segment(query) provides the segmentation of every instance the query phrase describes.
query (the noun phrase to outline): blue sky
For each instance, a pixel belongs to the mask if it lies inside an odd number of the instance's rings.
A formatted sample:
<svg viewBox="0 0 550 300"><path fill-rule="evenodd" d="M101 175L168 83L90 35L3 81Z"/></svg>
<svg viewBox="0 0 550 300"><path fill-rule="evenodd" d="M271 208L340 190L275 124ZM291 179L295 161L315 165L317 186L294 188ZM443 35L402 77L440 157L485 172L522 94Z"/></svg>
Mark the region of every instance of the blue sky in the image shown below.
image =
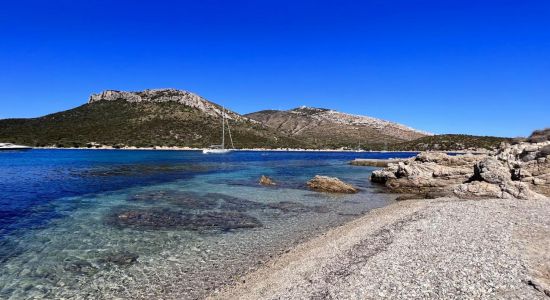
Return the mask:
<svg viewBox="0 0 550 300"><path fill-rule="evenodd" d="M227 1L202 0L198 1L29 1L3 1L0 16L0 118L33 117L71 108L86 103L89 94L107 89L130 90L170 87L189 90L241 113L265 109L286 109L302 105L332 108L345 112L379 117L436 133L462 133L507 136L528 135L533 129L550 126L550 1L471 1L467 0L429 1L414 0L334 1L237 0Z"/></svg>

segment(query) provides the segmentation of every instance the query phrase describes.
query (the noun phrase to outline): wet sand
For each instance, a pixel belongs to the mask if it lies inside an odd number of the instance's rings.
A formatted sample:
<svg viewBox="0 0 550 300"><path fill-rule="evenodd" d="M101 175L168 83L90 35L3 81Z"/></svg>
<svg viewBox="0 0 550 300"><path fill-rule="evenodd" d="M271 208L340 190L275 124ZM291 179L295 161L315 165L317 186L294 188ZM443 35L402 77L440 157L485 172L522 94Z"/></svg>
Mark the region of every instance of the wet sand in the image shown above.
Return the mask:
<svg viewBox="0 0 550 300"><path fill-rule="evenodd" d="M444 199L405 201L371 211L367 215L330 231L298 246L267 263L259 269L239 279L237 283L211 295L212 299L408 299L414 298L433 299L547 299L550 295L550 207L550 200L529 201L496 199L492 200L465 201L449 198Z"/></svg>

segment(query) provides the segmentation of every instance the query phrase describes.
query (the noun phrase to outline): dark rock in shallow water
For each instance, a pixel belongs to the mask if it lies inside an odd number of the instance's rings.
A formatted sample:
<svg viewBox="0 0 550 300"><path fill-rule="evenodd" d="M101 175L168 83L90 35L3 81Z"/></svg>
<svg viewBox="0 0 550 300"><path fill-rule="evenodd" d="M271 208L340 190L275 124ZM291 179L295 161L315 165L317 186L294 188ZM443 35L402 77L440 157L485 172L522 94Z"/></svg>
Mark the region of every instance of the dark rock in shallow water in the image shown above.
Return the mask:
<svg viewBox="0 0 550 300"><path fill-rule="evenodd" d="M70 261L65 264L64 269L65 270L74 273L82 275L89 275L95 273L97 270L97 268L87 261L83 260L77 260L75 261Z"/></svg>
<svg viewBox="0 0 550 300"><path fill-rule="evenodd" d="M282 202L268 204L268 207L272 209L277 209L281 211L286 213L289 212L298 212L296 213L305 212L311 212L311 211L320 213L324 213L328 212L328 208L327 208L323 206L308 206L297 202L285 201L280 201Z"/></svg>
<svg viewBox="0 0 550 300"><path fill-rule="evenodd" d="M248 215L238 212L228 211L230 212L209 212L198 214L194 214L168 210L164 209L137 209L135 210L124 210L113 213L107 217L107 223L111 225L123 228L127 227L131 228L156 230L165 229L203 230L210 229L225 230L243 228L261 227L262 225L257 219Z"/></svg>
<svg viewBox="0 0 550 300"><path fill-rule="evenodd" d="M156 202L165 202L179 206L183 208L190 209L214 209L217 205L217 201L209 197L203 196L196 193L179 191L169 190L161 190L157 191L143 192L129 196L128 200L133 201Z"/></svg>
<svg viewBox="0 0 550 300"><path fill-rule="evenodd" d="M261 209L266 208L266 205L262 203L231 196L219 193L207 193L204 197L215 200L219 200L224 202L219 207L224 210L236 211L240 212L253 209Z"/></svg>
<svg viewBox="0 0 550 300"><path fill-rule="evenodd" d="M132 264L136 262L139 257L139 255L130 252L124 251L122 252L110 253L105 256L104 258L100 259L100 262L105 263L111 263L120 266L127 266Z"/></svg>
<svg viewBox="0 0 550 300"><path fill-rule="evenodd" d="M99 177L122 176L146 176L161 173L185 173L185 175L191 177L191 173L209 172L211 168L207 166L197 164L197 165L190 164L172 165L148 165L118 165L107 167L95 167L82 171L76 171L72 172L74 175L84 177Z"/></svg>

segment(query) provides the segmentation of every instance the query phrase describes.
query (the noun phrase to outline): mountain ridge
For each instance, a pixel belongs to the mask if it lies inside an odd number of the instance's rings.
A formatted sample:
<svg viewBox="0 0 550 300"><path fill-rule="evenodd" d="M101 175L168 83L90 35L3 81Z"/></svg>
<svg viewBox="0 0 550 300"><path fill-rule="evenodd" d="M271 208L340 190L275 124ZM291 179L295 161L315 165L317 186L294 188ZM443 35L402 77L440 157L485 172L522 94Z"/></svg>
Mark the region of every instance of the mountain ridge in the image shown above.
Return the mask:
<svg viewBox="0 0 550 300"><path fill-rule="evenodd" d="M121 100L133 103L148 102L155 102L159 103L166 102L174 102L199 109L212 116L222 116L222 109L223 109L227 118L234 119L242 119L241 115L226 108L190 91L170 88L163 88L159 89L148 89L141 91L132 91L106 90L95 94L91 94L87 103L90 104L101 101L112 101Z"/></svg>
<svg viewBox="0 0 550 300"><path fill-rule="evenodd" d="M386 149L388 144L398 144L430 136L429 134L401 124L370 117L343 113L331 109L302 106L287 111L267 110L241 115L189 91L172 89L151 89L134 92L107 90L91 95L86 104L67 110L36 118L22 119L0 119L0 141L34 146L87 147L98 145L122 147L126 146L145 147L163 146L176 147L206 147L212 144L218 144L221 138L221 115L224 110L237 148L289 148L334 149L338 148L379 150ZM428 139L426 143L430 144L432 140ZM415 147L415 143L406 147Z"/></svg>
<svg viewBox="0 0 550 300"><path fill-rule="evenodd" d="M372 146L405 142L433 134L424 132L401 124L367 116L356 115L340 112L332 109L302 106L287 110L264 110L243 115L279 131L284 132L291 136L308 142L320 147L358 147L360 143Z"/></svg>

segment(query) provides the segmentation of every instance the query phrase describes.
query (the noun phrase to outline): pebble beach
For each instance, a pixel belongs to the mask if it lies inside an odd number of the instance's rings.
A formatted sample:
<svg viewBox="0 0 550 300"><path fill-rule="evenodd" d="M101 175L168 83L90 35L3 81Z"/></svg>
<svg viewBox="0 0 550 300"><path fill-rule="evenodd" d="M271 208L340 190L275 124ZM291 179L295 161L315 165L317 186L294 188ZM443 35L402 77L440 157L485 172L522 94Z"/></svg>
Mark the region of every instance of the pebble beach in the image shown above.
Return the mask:
<svg viewBox="0 0 550 300"><path fill-rule="evenodd" d="M238 283L211 295L212 299L392 299L400 298L463 299L547 299L550 291L550 258L547 250L550 246L550 200L519 201L506 199L478 200L461 200L454 198L442 198L431 200L402 201L370 212L361 218L334 229L293 249L254 272L240 279Z"/></svg>

